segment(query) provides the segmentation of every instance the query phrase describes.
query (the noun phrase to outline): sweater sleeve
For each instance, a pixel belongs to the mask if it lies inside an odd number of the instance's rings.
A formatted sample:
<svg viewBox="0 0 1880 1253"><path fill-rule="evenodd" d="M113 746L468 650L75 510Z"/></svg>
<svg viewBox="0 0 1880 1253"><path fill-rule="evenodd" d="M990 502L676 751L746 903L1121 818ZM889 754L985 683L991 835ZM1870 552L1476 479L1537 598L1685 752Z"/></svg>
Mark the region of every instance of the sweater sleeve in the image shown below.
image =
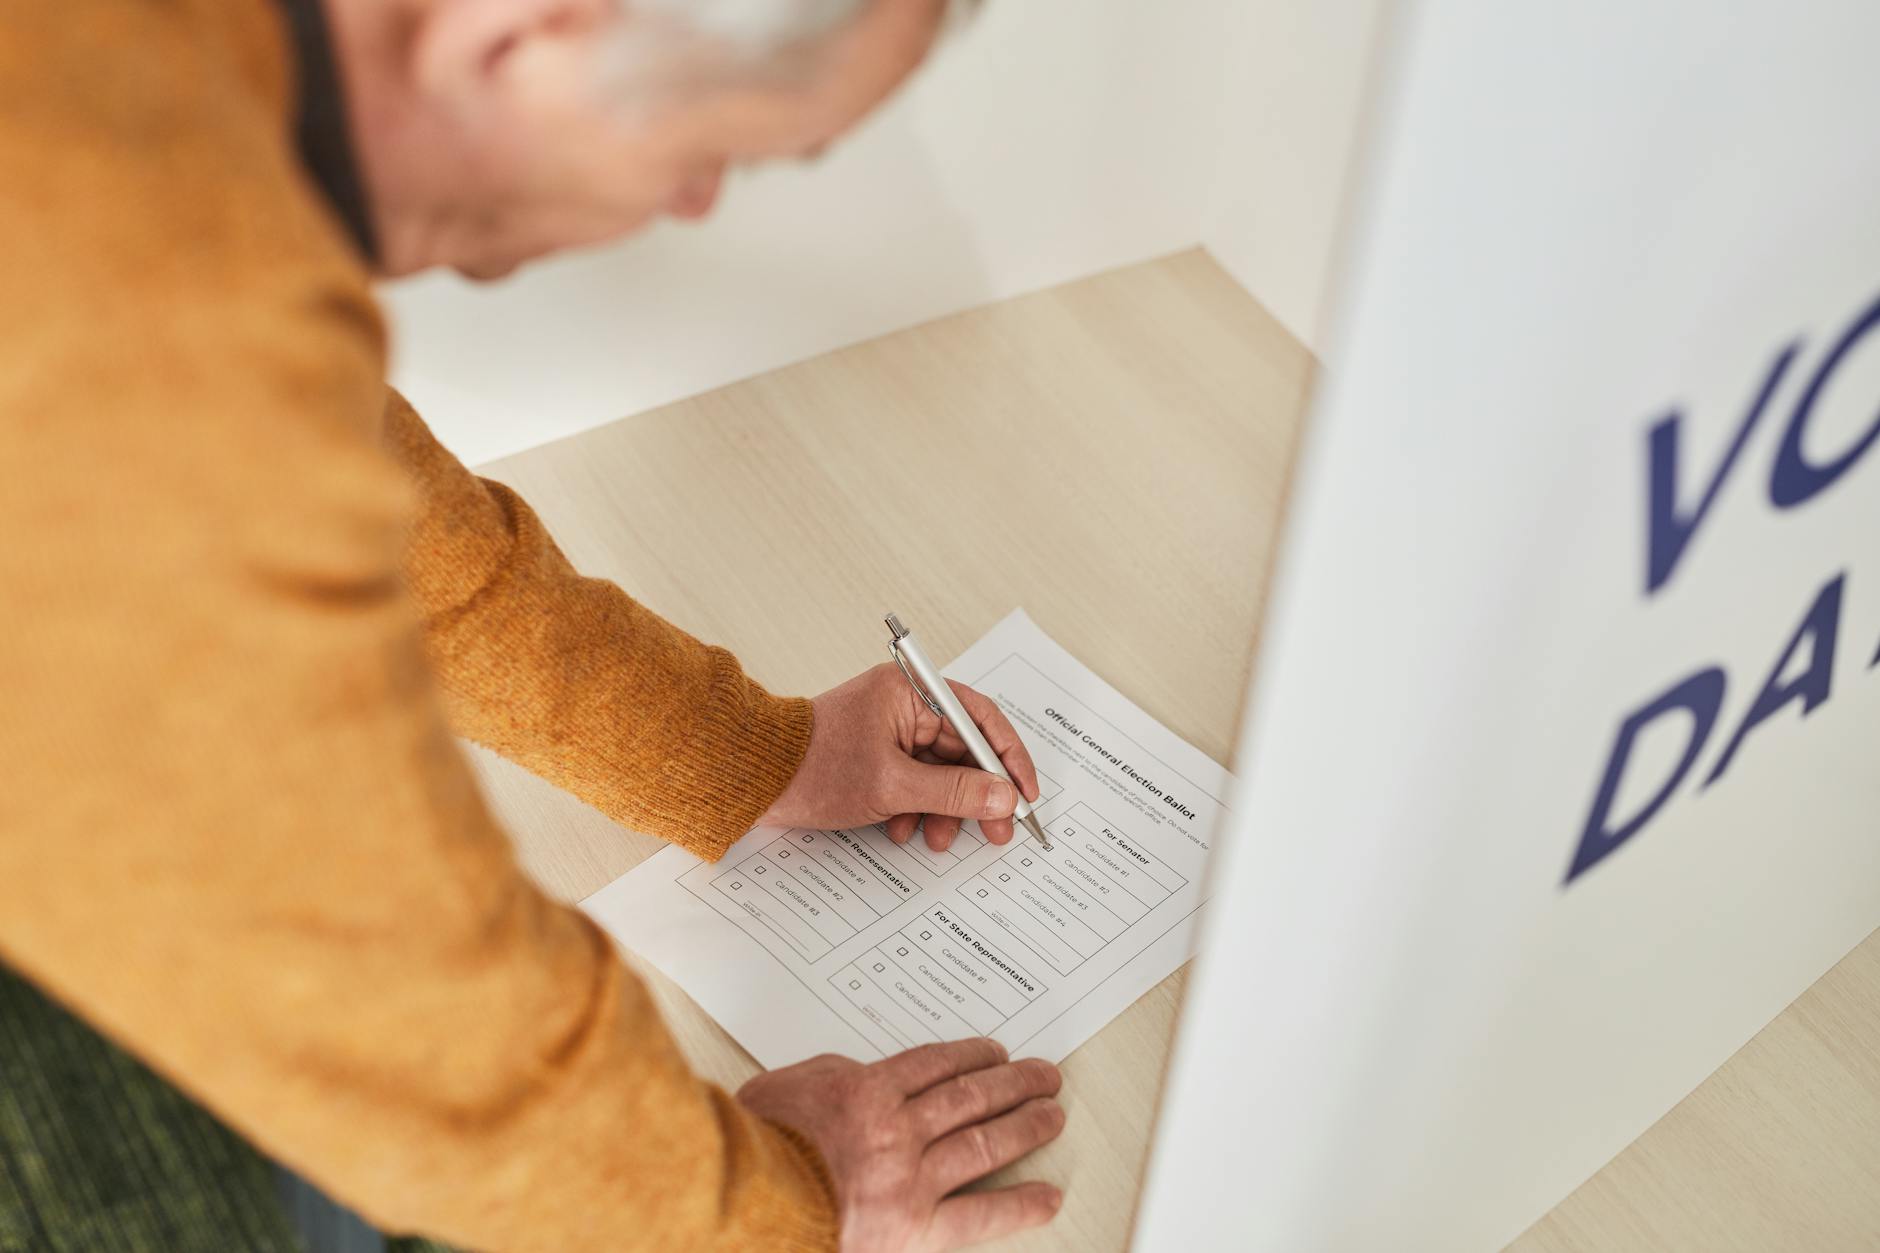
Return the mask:
<svg viewBox="0 0 1880 1253"><path fill-rule="evenodd" d="M304 399L318 352L346 353L345 339L301 325L286 373L252 333L240 337L239 369L140 346L89 374L86 355L40 353L0 407L9 452L34 469L0 497L0 529L17 538L0 550L0 759L8 763L0 847L0 954L270 1152L387 1227L502 1250L812 1249L834 1244L830 1196L814 1156L692 1074L643 988L585 916L548 900L524 877L482 803L436 700L414 609L400 574L405 485L363 432L350 440L319 417L334 401Z"/></svg>
<svg viewBox="0 0 1880 1253"><path fill-rule="evenodd" d="M545 898L519 870L447 727L402 561L414 502L407 478L381 448L382 340L362 274L301 182L283 143L279 79L228 67L276 65L265 4L154 5L113 0L22 0L0 34L0 228L0 480L0 956L268 1151L383 1226L490 1250L825 1249L837 1238L830 1184L813 1150L693 1075L642 985L586 918Z"/></svg>
<svg viewBox="0 0 1880 1253"><path fill-rule="evenodd" d="M405 564L443 704L454 729L580 797L625 825L671 840L713 861L750 828L788 783L808 747L810 703L774 697L745 676L730 653L701 643L627 596L616 584L576 574L528 504L506 486L474 476L438 442L403 397L391 391L385 413L386 443L418 489L419 509Z"/></svg>

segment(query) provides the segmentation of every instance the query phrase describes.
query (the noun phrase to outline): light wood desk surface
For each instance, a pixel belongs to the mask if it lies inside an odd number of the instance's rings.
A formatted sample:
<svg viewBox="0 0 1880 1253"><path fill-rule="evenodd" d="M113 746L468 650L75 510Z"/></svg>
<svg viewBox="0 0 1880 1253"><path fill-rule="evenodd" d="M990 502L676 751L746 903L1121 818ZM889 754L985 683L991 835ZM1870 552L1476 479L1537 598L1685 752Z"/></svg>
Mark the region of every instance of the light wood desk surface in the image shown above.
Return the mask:
<svg viewBox="0 0 1880 1253"><path fill-rule="evenodd" d="M1229 761L1282 498L1313 363L1308 351L1201 253L1193 251L981 309L816 358L483 466L529 498L579 569L609 579L699 636L732 648L760 681L780 692L817 693L885 657L880 614L891 606L916 623L937 660L953 656L1015 606L1148 712L1219 761ZM1126 1244L1184 973L1165 979L1065 1062L1065 1135L1011 1173L1065 1184L1067 1204L1050 1228L1009 1241L1006 1249L1115 1250ZM554 894L572 901L595 891L660 847L491 755L475 752L476 765L529 870ZM646 971L668 1021L699 1071L733 1088L757 1070L750 1058L673 984ZM1601 1175L1525 1238L1531 1250L1644 1246L1574 1243L1647 1193ZM1880 1078L1868 1067L1868 1118L1880 1104ZM1652 1176L1658 1157L1627 1176Z"/></svg>

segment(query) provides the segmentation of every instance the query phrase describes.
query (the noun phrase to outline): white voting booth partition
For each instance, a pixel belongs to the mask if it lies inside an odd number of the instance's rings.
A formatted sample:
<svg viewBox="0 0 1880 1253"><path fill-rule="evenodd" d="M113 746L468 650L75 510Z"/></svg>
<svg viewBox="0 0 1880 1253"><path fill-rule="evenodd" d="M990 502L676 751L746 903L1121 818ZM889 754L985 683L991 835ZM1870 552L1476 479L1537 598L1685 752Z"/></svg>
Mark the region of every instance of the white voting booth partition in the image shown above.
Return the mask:
<svg viewBox="0 0 1880 1253"><path fill-rule="evenodd" d="M1880 147L1872 137L1880 106L1880 7L1867 0L1531 4L1425 0L1399 12L1389 41L1329 379L1312 418L1255 681L1238 793L1137 1225L1138 1249L1477 1250L1504 1244L1623 1148L1880 922Z"/></svg>

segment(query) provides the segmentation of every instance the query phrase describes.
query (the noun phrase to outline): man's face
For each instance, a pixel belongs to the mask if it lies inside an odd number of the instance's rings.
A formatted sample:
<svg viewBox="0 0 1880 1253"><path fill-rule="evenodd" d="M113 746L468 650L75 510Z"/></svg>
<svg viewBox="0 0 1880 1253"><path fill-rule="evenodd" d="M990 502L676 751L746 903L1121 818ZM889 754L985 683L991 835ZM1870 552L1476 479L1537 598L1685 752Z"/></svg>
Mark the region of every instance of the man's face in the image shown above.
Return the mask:
<svg viewBox="0 0 1880 1253"><path fill-rule="evenodd" d="M754 64L737 62L719 45L682 35L604 0L578 19L501 47L500 57L453 87L448 129L468 157L453 181L446 261L473 277L496 277L548 251L620 237L662 216L696 220L710 213L729 167L812 157L878 105L925 58L945 10L944 0L872 0L855 17L811 46ZM381 164L373 178L400 179L398 168Z"/></svg>

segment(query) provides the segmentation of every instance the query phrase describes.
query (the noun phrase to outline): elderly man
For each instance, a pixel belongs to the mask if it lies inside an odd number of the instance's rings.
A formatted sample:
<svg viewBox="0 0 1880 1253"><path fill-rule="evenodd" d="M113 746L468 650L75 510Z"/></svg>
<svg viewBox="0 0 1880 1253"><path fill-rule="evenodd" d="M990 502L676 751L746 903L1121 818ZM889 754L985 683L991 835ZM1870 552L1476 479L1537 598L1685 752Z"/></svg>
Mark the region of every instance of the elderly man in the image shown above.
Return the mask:
<svg viewBox="0 0 1880 1253"><path fill-rule="evenodd" d="M0 960L0 1246L57 1249L285 1247L263 1152L385 1228L487 1249L936 1249L1046 1221L1060 1198L1045 1184L958 1191L1058 1134L1057 1072L980 1040L921 1049L869 1066L827 1057L759 1077L734 1098L691 1075L644 990L591 925L529 884L481 803L451 732L480 740L631 826L716 858L750 825L869 823L943 846L967 816L1009 840L1013 787L976 769L891 670L876 669L812 701L770 696L723 651L695 641L610 585L575 575L524 502L465 471L383 381L385 343L368 281L439 265L496 276L539 254L709 210L727 165L811 156L865 114L921 61L944 14L939 0L12 0L0 33L0 235L7 297L0 305L0 526ZM961 690L1026 795L1036 796L1031 761L995 705Z"/></svg>

